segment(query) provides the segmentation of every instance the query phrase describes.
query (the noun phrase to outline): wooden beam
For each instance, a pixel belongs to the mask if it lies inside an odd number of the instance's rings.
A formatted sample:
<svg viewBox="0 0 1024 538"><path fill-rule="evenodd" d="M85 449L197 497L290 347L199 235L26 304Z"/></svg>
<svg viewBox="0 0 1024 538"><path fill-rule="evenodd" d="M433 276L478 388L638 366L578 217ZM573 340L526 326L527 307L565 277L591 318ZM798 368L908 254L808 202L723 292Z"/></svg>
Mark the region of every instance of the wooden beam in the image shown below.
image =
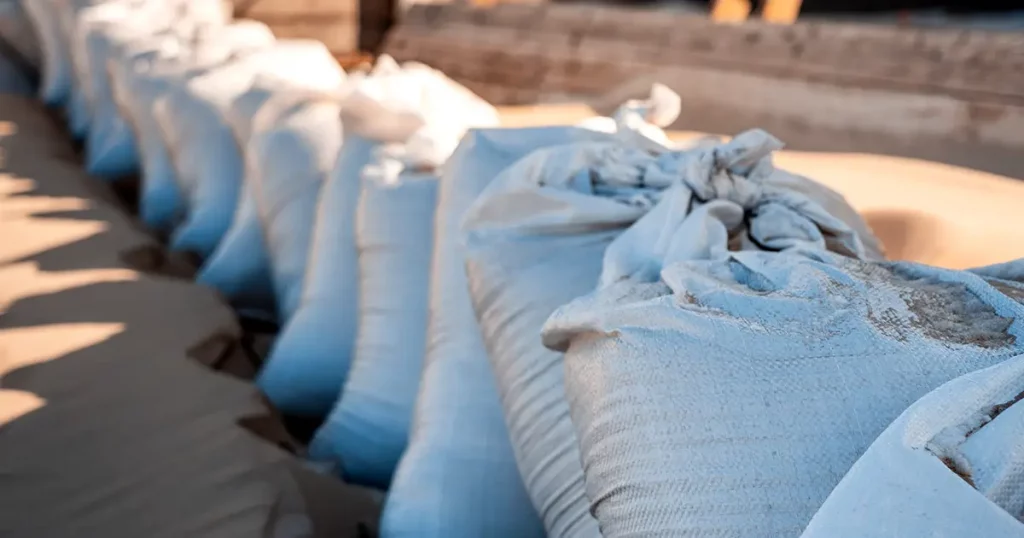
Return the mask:
<svg viewBox="0 0 1024 538"><path fill-rule="evenodd" d="M743 22L748 18L752 8L749 0L715 0L711 13L711 19L716 22L734 23Z"/></svg>
<svg viewBox="0 0 1024 538"><path fill-rule="evenodd" d="M802 4L802 0L766 0L762 12L762 19L769 23L788 24L792 24L798 17Z"/></svg>

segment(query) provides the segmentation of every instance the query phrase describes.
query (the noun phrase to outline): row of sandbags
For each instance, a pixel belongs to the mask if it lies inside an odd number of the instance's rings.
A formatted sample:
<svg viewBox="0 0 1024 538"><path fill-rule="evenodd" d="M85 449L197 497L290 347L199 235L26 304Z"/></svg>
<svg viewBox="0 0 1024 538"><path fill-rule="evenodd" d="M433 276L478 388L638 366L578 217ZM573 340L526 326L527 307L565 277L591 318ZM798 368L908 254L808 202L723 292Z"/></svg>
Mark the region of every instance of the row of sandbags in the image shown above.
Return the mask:
<svg viewBox="0 0 1024 538"><path fill-rule="evenodd" d="M880 245L854 211L834 191L771 166L770 154L782 145L763 131L744 132L729 142L673 150L641 119L660 115L649 103L629 103L606 133L584 128L474 129L443 159L406 161L421 145L383 147L354 170L347 152L364 150L365 137L347 134L319 201L308 270L296 310L278 308L284 329L258 383L277 405L288 413L327 416L309 452L350 481L390 488L381 528L384 536L798 536L929 536L952 529L983 530L987 536L1011 536L1020 532L1019 411L1019 300L1024 294L1020 263L966 273L883 261ZM877 478L895 459L920 459L925 468L879 490ZM395 119L382 109L371 121L390 126ZM945 502L962 508L933 514ZM849 471L834 500L824 502ZM893 445L913 432L917 441ZM876 438L876 448L853 466ZM281 256L271 247L270 266Z"/></svg>
<svg viewBox="0 0 1024 538"><path fill-rule="evenodd" d="M250 315L273 316L283 328L257 383L282 412L327 418L310 445L310 457L350 481L389 489L381 531L384 536L932 536L960 528L991 536L1019 536L1021 507L1019 371L1020 263L965 273L884 261L878 241L842 197L819 184L773 167L770 154L782 145L766 133L751 130L726 141L671 148L655 125L672 122L676 108L659 88L650 101L629 103L616 116L579 127L501 129L494 109L431 68L381 59L369 73L343 74L319 43L278 41L259 23L229 21L201 0L166 3L123 1L53 10L66 42L72 81L60 95L55 55L46 54L43 90L48 103L66 108L73 129L86 139L87 166L93 174L114 179L141 169L140 211L146 223L204 262L199 277Z"/></svg>

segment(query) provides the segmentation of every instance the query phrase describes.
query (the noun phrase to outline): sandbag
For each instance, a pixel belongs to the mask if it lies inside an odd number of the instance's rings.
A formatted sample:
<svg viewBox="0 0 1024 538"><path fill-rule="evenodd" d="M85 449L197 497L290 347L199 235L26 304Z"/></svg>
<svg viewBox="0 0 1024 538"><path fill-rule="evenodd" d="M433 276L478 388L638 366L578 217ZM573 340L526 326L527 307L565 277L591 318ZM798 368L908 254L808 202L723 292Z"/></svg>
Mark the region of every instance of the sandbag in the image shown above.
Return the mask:
<svg viewBox="0 0 1024 538"><path fill-rule="evenodd" d="M492 372L471 303L466 280L460 224L469 205L500 172L536 148L608 139L581 129L550 127L517 129L476 129L469 131L443 169L435 225L435 244L432 264L427 352L408 447L398 466L386 502L381 531L384 537L410 536L521 537L544 536L544 528L526 492L515 461ZM626 129L626 110L645 115L661 111L661 117L649 116L657 122L673 122L679 110L671 111L672 96L678 109L678 96L672 93L663 96L665 103L631 101L600 125L600 130L611 133ZM647 125L644 132L661 140L665 134L654 125Z"/></svg>
<svg viewBox="0 0 1024 538"><path fill-rule="evenodd" d="M235 213L243 178L243 164L240 150L226 121L225 115L232 101L251 87L256 74L263 73L288 78L321 77L333 70L339 87L344 76L330 52L320 41L280 41L264 51L256 51L208 73L193 78L156 101L154 112L173 160L179 187L186 196L187 218L172 234L171 245L173 250L194 252L202 259L208 258L229 228Z"/></svg>
<svg viewBox="0 0 1024 538"><path fill-rule="evenodd" d="M423 119L415 109L422 81L411 78L390 56L382 55L369 75L355 74L350 82L342 108L344 135L342 146L324 186L316 211L311 251L303 286L301 303L282 330L256 382L277 407L287 413L317 417L324 417L336 402L348 371L356 333L358 280L357 254L355 245L354 220L360 189L360 175L381 140L392 143L405 141L422 125ZM387 106L378 105L374 101L383 101Z"/></svg>
<svg viewBox="0 0 1024 538"><path fill-rule="evenodd" d="M107 4L84 12L77 23L76 36L78 54L74 55L77 80L87 108L89 127L85 143L85 164L87 172L98 177L114 179L134 174L140 166L134 138L128 125L121 117L113 96L112 73L108 75L108 66L125 62L124 53L130 50L137 56L142 50L129 48L133 44L142 44L143 50L158 50L160 39L185 39L196 32L198 27L208 26L219 28L226 24L219 0L179 0L167 5L154 5L150 3L139 9L114 8L125 4Z"/></svg>
<svg viewBox="0 0 1024 538"><path fill-rule="evenodd" d="M342 142L341 99L339 86L334 94L305 92L275 97L262 111L256 122L256 131L247 148L256 162L252 178L260 225L267 243L279 320L286 324L297 308L300 301L321 185L332 169Z"/></svg>
<svg viewBox="0 0 1024 538"><path fill-rule="evenodd" d="M66 48L70 85L65 112L69 131L73 139L80 140L85 138L89 129L90 115L86 93L88 89L86 79L89 75L84 61L85 52L78 37L77 27L81 26L85 28L97 25L120 18L125 18L139 6L146 5L123 1L113 1L97 2L91 5L86 3L70 0L57 0L56 5L59 16L61 43Z"/></svg>
<svg viewBox="0 0 1024 538"><path fill-rule="evenodd" d="M244 151L245 176L235 217L230 228L211 256L202 266L197 275L197 281L218 290L235 307L247 316L272 320L276 318L276 310L269 258L265 240L260 225L251 178L256 172L255 168L258 164L252 151ZM239 147L245 150L251 137L252 125L255 118L273 95L294 88L294 84L273 77L259 76L251 88L235 99L229 108L226 117Z"/></svg>
<svg viewBox="0 0 1024 538"><path fill-rule="evenodd" d="M63 106L68 128L75 141L85 139L89 125L89 114L86 99L83 93L83 88L75 76L77 57L81 56L82 51L77 47L76 30L79 20L92 12L99 11L109 13L113 10L125 12L138 6L151 5L159 5L160 3L143 0L137 2L117 0L52 0L57 17L57 41L64 54L60 64L61 73L59 80L68 80L67 96Z"/></svg>
<svg viewBox="0 0 1024 538"><path fill-rule="evenodd" d="M730 144L679 151L653 148L644 136L619 137L603 143L576 144L538 150L504 171L475 202L466 217L467 265L471 294L496 376L518 464L538 512L546 515L546 530L553 536L592 536L597 528L587 506L577 445L564 394L560 354L543 348L537 336L547 317L559 306L592 290L598 281L606 248L610 255L622 251L643 270L650 270L656 254L670 238L662 234L650 251L616 246L613 242L630 225L648 227L657 223L668 229L704 201L712 208L733 203L725 178L770 184L813 210L807 228L820 225L855 255L869 256L865 243L875 244L869 233L863 238L798 190L807 180L784 174L762 176L771 169L767 156L778 142L760 131L737 136ZM724 210L735 247L754 248L745 228L744 208L735 215ZM706 220L701 212L692 222L703 224L693 232L694 245L717 230L709 221L721 216L713 211ZM713 183L692 178L691 168L700 170L720 162L729 164ZM750 205L760 200L752 188L744 192ZM755 162L762 167L748 169Z"/></svg>
<svg viewBox="0 0 1024 538"><path fill-rule="evenodd" d="M63 106L71 93L71 76L70 57L67 50L61 46L59 34L60 28L53 0L24 0L23 4L38 38L42 56L42 70L40 74L39 96L47 106L54 107Z"/></svg>
<svg viewBox="0 0 1024 538"><path fill-rule="evenodd" d="M387 183L382 170L367 169L364 174L359 206L356 214L357 244L359 254L360 296L358 333L352 366L343 394L324 427L319 430L310 447L310 455L315 459L337 463L347 481L386 488L406 442L410 410L419 379L418 368L423 356L427 313L426 309L437 177L431 174L404 172L393 185Z"/></svg>
<svg viewBox="0 0 1024 538"><path fill-rule="evenodd" d="M334 166L323 186L315 217L314 232L301 303L289 322L281 331L257 379L257 384L279 410L296 415L316 417L326 416L336 401L347 376L355 343L358 312L358 254L355 243L355 215L359 197L361 171L371 160L378 143L345 131L343 144ZM268 258L266 283L272 303L273 297ZM262 239L262 233L258 225L253 227ZM258 222L253 201L253 218Z"/></svg>
<svg viewBox="0 0 1024 538"><path fill-rule="evenodd" d="M805 538L964 536L983 536L987 538L1010 538L1024 535L1024 463L1021 459L1024 454L1024 355L1018 355L1002 363L952 380L917 401L883 432L834 489L801 536ZM1017 261L1012 264L1018 281L987 280L993 291L975 280L972 287L990 298L996 312L1016 319L1008 332L1020 338L1023 307L998 296L1000 291L1019 303L1024 301L1024 288L1019 281L1024 275L1024 263Z"/></svg>
<svg viewBox="0 0 1024 538"><path fill-rule="evenodd" d="M707 260L686 261L686 222L661 238L671 246L662 254L663 269L628 271L609 248L599 290L560 309L544 328L544 343L565 353L566 390L585 468L588 495L604 536L799 536L832 489L880 433L914 401L953 378L998 364L1022 352L1015 336L1020 331L1007 298L975 275L907 263L878 263L825 251L812 228L768 229L785 221L779 199L762 206L753 218L771 218L761 225L751 222L751 237L756 243L782 252L731 252L715 248ZM646 242L640 235L632 236L634 245ZM861 536L885 535L875 530ZM899 536L924 536L909 531Z"/></svg>
<svg viewBox="0 0 1024 538"><path fill-rule="evenodd" d="M175 173L159 124L154 115L154 104L171 88L185 80L203 73L215 66L223 63L233 55L266 48L276 42L273 34L265 24L252 21L239 21L219 29L215 35L200 33L187 43L173 35L161 37L152 43L141 43L126 48L123 62L111 66L111 85L118 108L131 127L134 134L141 164L142 186L140 194L140 217L149 228L159 232L168 232L183 218L184 201L175 179Z"/></svg>
<svg viewBox="0 0 1024 538"><path fill-rule="evenodd" d="M661 127L666 127L676 121L681 110L681 97L662 83L654 83L649 96L646 100L630 100L622 104L611 117L603 117L599 116L586 119L578 123L577 127L609 133L620 133L627 135L631 133L651 139L666 147L673 145Z"/></svg>
<svg viewBox="0 0 1024 538"><path fill-rule="evenodd" d="M386 487L406 446L425 353L431 256L433 249L433 226L437 187L436 171L447 159L468 127L498 123L496 110L439 73L418 66L402 68L414 82L420 83L422 126L405 141L381 149L382 156L364 170L362 190L356 216L356 239L359 256L359 307L358 330L351 369L337 404L311 443L310 456L336 464L346 478L357 483ZM353 123L357 134L364 135L366 126L357 119ZM350 113L343 116L347 130ZM351 102L347 100L345 110L350 111ZM361 113L365 107L352 108Z"/></svg>
<svg viewBox="0 0 1024 538"><path fill-rule="evenodd" d="M60 27L55 7L54 0L23 0L23 6L39 40L42 56L42 70L40 74L40 98L48 105L54 107L63 105L70 96L71 78L70 60L68 52L62 45L59 37Z"/></svg>
<svg viewBox="0 0 1024 538"><path fill-rule="evenodd" d="M427 353L408 446L394 475L382 520L381 536L526 538L544 536L544 528L526 492L515 461L493 375L469 295L464 266L464 255L460 225L468 207L498 173L536 148L607 139L581 129L558 127L513 129L475 129L468 132L446 165L441 179L435 226L435 241L431 275Z"/></svg>
<svg viewBox="0 0 1024 538"><path fill-rule="evenodd" d="M112 179L132 173L133 169L109 171L97 165L99 155L94 133L103 129L92 129L94 119L101 114L115 114L117 110L98 110L98 95L106 90L108 78L106 66L114 35L143 38L153 34L173 17L173 10L161 9L162 3L137 4L122 1L106 3L83 9L77 19L71 43L72 76L73 84L69 112L72 134L76 137L85 139L85 165L88 172L99 177L107 177Z"/></svg>

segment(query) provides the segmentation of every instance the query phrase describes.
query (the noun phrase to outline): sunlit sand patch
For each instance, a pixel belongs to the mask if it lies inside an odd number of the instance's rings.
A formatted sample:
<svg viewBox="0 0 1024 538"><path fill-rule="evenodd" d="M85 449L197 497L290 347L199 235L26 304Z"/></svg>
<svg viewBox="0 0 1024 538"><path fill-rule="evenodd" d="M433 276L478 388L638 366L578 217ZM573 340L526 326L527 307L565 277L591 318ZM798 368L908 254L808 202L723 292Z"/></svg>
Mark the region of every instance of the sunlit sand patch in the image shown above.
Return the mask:
<svg viewBox="0 0 1024 538"><path fill-rule="evenodd" d="M599 115L589 106L582 103L562 103L558 104L546 104L497 107L502 127L521 127L555 125L573 125L581 121Z"/></svg>
<svg viewBox="0 0 1024 538"><path fill-rule="evenodd" d="M88 221L69 219L33 219L27 218L4 223L4 239L0 243L0 263L8 263L75 243L107 231L111 228L108 223L99 221Z"/></svg>
<svg viewBox="0 0 1024 538"><path fill-rule="evenodd" d="M124 331L126 327L124 323L69 323L38 326L0 329L0 349L4 350L0 360L0 386L2 386L2 376L15 370L29 366L48 362L74 352L99 344Z"/></svg>
<svg viewBox="0 0 1024 538"><path fill-rule="evenodd" d="M814 179L842 193L855 208L876 225L875 231L886 246L890 257L958 269L987 265L1024 257L1024 227L1014 225L1024 199L1024 181L975 170L923 160L878 155L781 151L775 161L778 166Z"/></svg>
<svg viewBox="0 0 1024 538"><path fill-rule="evenodd" d="M0 427L43 407L46 401L34 394L22 391L4 389L0 389Z"/></svg>
<svg viewBox="0 0 1024 538"><path fill-rule="evenodd" d="M35 262L23 262L0 267L0 304L0 310L8 308L12 302L25 297L56 293L91 284L114 282L136 281L140 278L137 272L126 269L102 269L50 272L41 271Z"/></svg>
<svg viewBox="0 0 1024 538"><path fill-rule="evenodd" d="M0 121L0 137L15 135L18 131L18 126L12 122L8 121Z"/></svg>
<svg viewBox="0 0 1024 538"><path fill-rule="evenodd" d="M32 197L14 197L3 199L3 211L0 217L4 220L29 217L56 212L86 211L96 205L84 198L68 197L30 196Z"/></svg>
<svg viewBox="0 0 1024 538"><path fill-rule="evenodd" d="M0 195L7 196L14 194L19 194L29 192L36 186L36 182L28 178L21 177L8 173L0 173Z"/></svg>

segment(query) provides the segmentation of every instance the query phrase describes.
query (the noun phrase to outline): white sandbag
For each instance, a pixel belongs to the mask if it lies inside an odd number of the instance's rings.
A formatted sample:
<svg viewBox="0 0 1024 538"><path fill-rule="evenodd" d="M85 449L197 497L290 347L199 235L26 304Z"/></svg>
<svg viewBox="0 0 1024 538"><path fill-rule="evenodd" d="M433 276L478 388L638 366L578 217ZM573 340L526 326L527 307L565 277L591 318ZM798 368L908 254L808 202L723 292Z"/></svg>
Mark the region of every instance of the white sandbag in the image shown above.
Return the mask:
<svg viewBox="0 0 1024 538"><path fill-rule="evenodd" d="M341 106L341 88L337 87L334 95L307 92L276 97L263 109L256 121L254 134L248 148L256 162L252 179L260 223L268 249L279 320L286 324L299 305L312 237L319 195L323 182L332 169L342 143Z"/></svg>
<svg viewBox="0 0 1024 538"><path fill-rule="evenodd" d="M472 305L465 274L461 224L465 212L482 190L504 169L537 148L587 141L608 140L605 136L574 128L543 127L516 129L476 129L469 131L445 166L441 181L435 224L435 240L431 280L427 353L408 446L396 471L382 517L381 535L385 538L404 537L458 537L523 538L544 536L544 529L519 474L503 415L493 374Z"/></svg>
<svg viewBox="0 0 1024 538"><path fill-rule="evenodd" d="M363 168L370 162L378 145L375 141L364 139L346 130L342 147L331 172L322 188L315 219L314 232L300 306L280 333L257 379L257 384L278 409L291 414L305 416L325 416L336 402L348 373L355 342L358 317L358 254L355 242L355 217L360 191L360 179ZM263 240L253 201L253 217L256 221L255 229ZM273 300L267 259L267 285Z"/></svg>
<svg viewBox="0 0 1024 538"><path fill-rule="evenodd" d="M173 87L218 65L222 64L233 55L266 48L276 42L273 34L265 24L254 21L239 21L217 30L215 35L199 34L186 44L173 35L157 39L155 51L147 42L126 48L122 64L112 66L111 82L115 100L122 115L132 127L141 163L142 185L140 196L140 217L147 226L158 232L168 232L184 217L185 205L183 195L178 188L174 169L159 124L154 115L155 103Z"/></svg>
<svg viewBox="0 0 1024 538"><path fill-rule="evenodd" d="M171 18L173 11L165 9L157 9L153 3L139 4L122 1L102 4L83 9L78 16L71 40L71 51L73 86L69 108L69 116L73 135L85 139L85 165L88 173L112 179L132 173L132 169L113 173L96 166L97 152L91 129L94 117L99 113L96 108L97 96L106 87L108 78L106 68L108 55L113 34L142 37L153 34ZM106 113L117 112L109 109Z"/></svg>
<svg viewBox="0 0 1024 538"><path fill-rule="evenodd" d="M406 442L413 398L418 386L420 364L424 353L433 222L437 177L429 173L409 172L388 180L383 167L393 164L385 161L364 169L359 207L356 214L357 246L359 253L360 295L358 333L352 366L343 394L324 427L318 431L310 448L311 458L338 464L346 479L355 483L386 487Z"/></svg>
<svg viewBox="0 0 1024 538"><path fill-rule="evenodd" d="M662 235L632 236L639 253L661 240L663 269L654 272L656 262L624 263L610 247L599 290L560 309L545 326L544 343L565 353L566 389L587 475L587 492L604 536L799 536L825 498L874 439L911 403L947 381L1021 353L1008 300L975 275L906 263L876 263L822 251L820 237L811 227L783 227L791 221L777 198L754 211L749 234L755 243L787 252L728 252L722 248L689 247L693 231L685 222ZM712 227L698 244L727 240ZM712 255L709 261L682 261L694 252ZM726 223L724 205L716 202L718 217Z"/></svg>
<svg viewBox="0 0 1024 538"><path fill-rule="evenodd" d="M649 96L646 100L630 100L621 105L611 117L597 117L589 118L577 124L578 127L609 133L624 132L632 132L651 139L666 147L670 147L672 144L663 129L676 121L681 110L681 97L662 83L654 83Z"/></svg>
<svg viewBox="0 0 1024 538"><path fill-rule="evenodd" d="M69 98L72 80L69 54L60 37L60 25L54 0L23 0L23 5L39 39L42 53L42 67L40 85L40 98L49 106L63 106Z"/></svg>
<svg viewBox="0 0 1024 538"><path fill-rule="evenodd" d="M75 67L76 57L82 53L77 47L75 32L77 22L82 14L97 9L105 9L105 6L121 9L146 3L145 0L138 2L127 0L52 0L57 20L57 43L61 52L58 67L60 72L55 79L59 81L67 81L66 97L62 103L69 131L74 139L81 140L86 136L89 124L88 108L82 87L75 78ZM44 71L44 84L46 79Z"/></svg>
<svg viewBox="0 0 1024 538"><path fill-rule="evenodd" d="M492 373L468 292L460 226L463 216L477 195L504 169L536 148L588 141L609 140L580 129L549 127L545 128L470 130L444 167L437 209L430 298L430 316L424 372L417 398L409 446L402 457L390 489L382 519L381 536L453 536L524 537L544 535L544 528L527 494L517 468ZM626 125L612 118L605 118L609 122L600 129L613 134ZM665 138L661 130L648 125L655 140ZM677 112L670 111L658 120L672 122ZM625 104L637 110L642 104L636 102Z"/></svg>
<svg viewBox="0 0 1024 538"><path fill-rule="evenodd" d="M67 104L66 113L66 118L68 131L72 138L77 141L81 141L85 139L87 135L89 127L89 121L88 108L84 94L73 84L71 92Z"/></svg>
<svg viewBox="0 0 1024 538"><path fill-rule="evenodd" d="M561 354L544 349L537 336L546 319L557 307L594 289L607 247L629 226L661 221L667 230L703 200L711 207L733 203L725 178L771 184L809 209L807 227L823 226L853 253L866 256L862 239L789 184L811 183L782 173L765 178L745 168L758 161L761 166L753 170L763 173L771 168L766 155L778 146L761 131L740 135L731 144L685 151L653 151L645 136L624 136L613 142L576 144L539 150L504 171L476 201L466 217L467 243L467 269L473 301L496 376L519 467L538 512L545 514L548 533L553 536L592 536L598 527L589 514L577 446L562 385ZM692 172L728 163L722 177L698 179ZM646 270L654 254L639 248L627 252ZM739 208L740 223L729 222L734 236L745 236L743 207ZM693 234L694 245L699 245L706 232L700 227ZM738 241L735 246L751 248L750 241ZM761 199L747 192L750 204ZM657 241L652 251L666 246Z"/></svg>
<svg viewBox="0 0 1024 538"><path fill-rule="evenodd" d="M199 27L209 26L219 28L226 24L219 0L177 0L177 2L155 5L151 2L137 9L127 9L121 4L108 4L83 11L76 29L75 64L76 79L83 95L88 114L89 126L85 144L85 168L93 176L114 179L135 173L140 165L134 138L113 97L113 73L119 64L126 61L125 54L139 55L141 48L132 48L131 44L141 44L144 50L159 50L159 40L174 39L185 39L195 33Z"/></svg>
<svg viewBox="0 0 1024 538"><path fill-rule="evenodd" d="M1024 354L1000 364L956 378L920 399L887 428L843 478L802 534L803 538L859 538L867 536L880 538L955 537L1017 538L1024 535L1024 402ZM1019 320L1024 318L1024 308L1000 300L992 293L996 309ZM1024 299L1024 286L1013 285L1019 301ZM1018 337L1022 336L1018 322L1009 331ZM1019 276L1024 276L1024 264L1018 262Z"/></svg>
<svg viewBox="0 0 1024 538"><path fill-rule="evenodd" d="M114 1L98 2L93 5L84 4L80 2L68 0L57 0L56 5L59 14L58 21L60 25L60 38L61 46L67 50L67 62L70 75L70 87L65 109L67 126L73 139L78 140L83 140L88 132L89 122L89 113L81 77L78 76L79 68L76 64L82 54L77 46L74 29L74 22L69 22L70 28L65 25L65 21L73 21L80 16L77 12L87 13L91 11L107 11L111 8L121 11L126 11L131 3L122 1Z"/></svg>
<svg viewBox="0 0 1024 538"><path fill-rule="evenodd" d="M0 38L10 45L32 69L38 71L42 63L42 52L39 38L34 31L33 23L26 11L22 0L1 0L0 5Z"/></svg>
<svg viewBox="0 0 1024 538"><path fill-rule="evenodd" d="M358 329L352 367L336 406L311 443L310 456L335 463L349 481L387 487L406 445L425 354L430 274L437 181L435 171L446 161L468 126L496 124L498 120L495 109L436 71L407 66L402 69L421 87L420 111L425 124L404 142L381 148L382 157L364 171L362 190L356 216L356 239L359 256L359 308ZM346 99L344 120L347 129L351 101ZM355 120L356 127L366 126Z"/></svg>
<svg viewBox="0 0 1024 538"><path fill-rule="evenodd" d="M243 151L245 174L237 212L230 228L209 259L204 263L196 277L197 281L218 290L235 308L244 312L248 316L266 319L276 319L276 310L270 264L266 243L260 223L251 178L256 172L257 162L252 151ZM271 77L261 76L255 80L252 88L234 100L226 116L239 147L245 149L250 142L253 120L273 95L295 88L295 84Z"/></svg>
<svg viewBox="0 0 1024 538"><path fill-rule="evenodd" d="M202 70L199 59L187 56L188 47L176 35L165 35L128 48L122 61L109 63L112 94L121 116L131 131L131 138L123 137L109 144L121 148L134 146L139 165L141 180L139 207L140 218L147 227L159 233L167 233L182 216L184 204L173 175L173 167L157 123L153 115L153 105L171 86L174 80ZM221 63L224 58L202 59L207 64ZM100 146L98 140L92 145Z"/></svg>
<svg viewBox="0 0 1024 538"><path fill-rule="evenodd" d="M209 257L231 225L238 202L243 176L243 164L240 152L225 116L232 101L248 89L257 75L263 73L290 79L321 76L332 69L336 71L339 86L344 75L331 54L320 41L279 41L265 50L250 53L222 67L192 78L159 99L153 109L173 160L179 188L186 195L187 219L176 229L171 240L171 249L194 252L202 259Z"/></svg>
<svg viewBox="0 0 1024 538"><path fill-rule="evenodd" d="M414 112L421 82L411 79L394 60L385 55L380 57L370 75L355 74L351 77L347 97L357 106L343 106L343 144L321 194L316 213L313 237L300 305L283 328L256 382L278 409L291 414L323 417L330 411L337 399L347 375L356 336L358 283L358 268L354 229L354 218L359 196L361 171L370 161L379 142L404 142L422 125L422 118ZM386 107L366 102L375 100L387 103ZM371 110L378 122L367 121Z"/></svg>

